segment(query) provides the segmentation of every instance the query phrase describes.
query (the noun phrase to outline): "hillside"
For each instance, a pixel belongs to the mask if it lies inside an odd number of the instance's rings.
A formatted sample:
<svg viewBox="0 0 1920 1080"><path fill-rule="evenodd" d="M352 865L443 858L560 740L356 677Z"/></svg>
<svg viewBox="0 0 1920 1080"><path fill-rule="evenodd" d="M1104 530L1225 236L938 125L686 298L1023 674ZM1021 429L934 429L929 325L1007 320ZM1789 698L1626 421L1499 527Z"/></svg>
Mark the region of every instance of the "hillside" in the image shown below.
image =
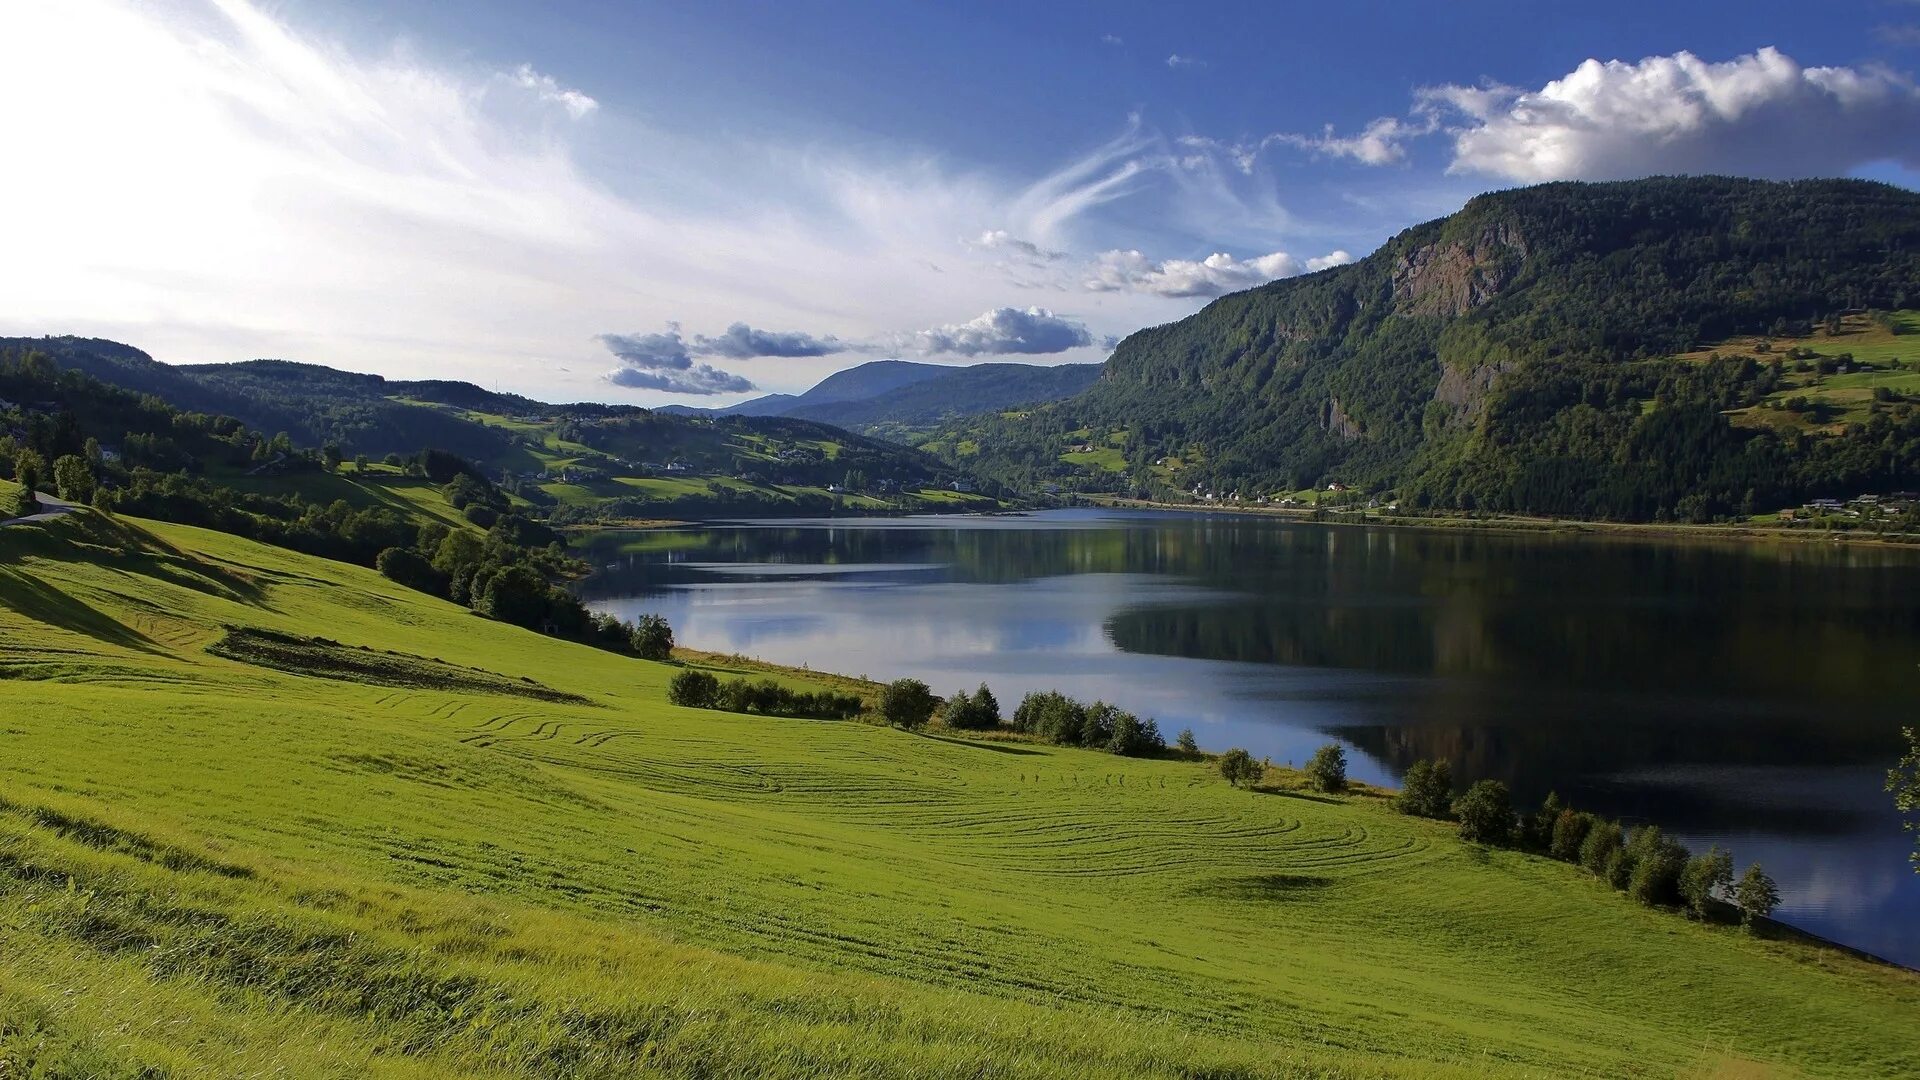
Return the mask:
<svg viewBox="0 0 1920 1080"><path fill-rule="evenodd" d="M814 422L781 418L675 416L631 406L584 403L554 405L448 380L405 381L274 359L217 365L167 366L128 346L91 338L0 339L0 358L33 354L115 386L153 395L179 410L231 417L262 433L285 432L294 446L336 445L346 458L412 456L428 446L470 460L526 500L566 520L679 516L830 513L844 505L868 511L992 506L992 500L949 489L964 473L925 454ZM87 431L108 446L117 446L128 428L102 416ZM85 416L92 411L82 395L65 395L67 406Z"/></svg>
<svg viewBox="0 0 1920 1080"><path fill-rule="evenodd" d="M718 1076L1469 1077L1669 1075L1886 1077L1920 1071L1920 978L1804 943L1759 938L1640 907L1569 865L1460 843L1448 825L1394 815L1373 799L1231 789L1204 763L674 708L662 698L672 667L585 648L485 620L361 570L193 528L81 513L0 532L0 949L0 1056L28 1075ZM233 645L251 639L307 641L300 667Z"/></svg>
<svg viewBox="0 0 1920 1080"><path fill-rule="evenodd" d="M804 399L783 411L782 415L825 422L854 431L885 437L898 437L954 417L970 416L1027 404L1049 402L1071 397L1091 387L1100 377L1101 366L1089 364L1047 366L1005 363L991 363L940 369L930 376L867 398L814 404Z"/></svg>
<svg viewBox="0 0 1920 1080"><path fill-rule="evenodd" d="M1708 520L1920 482L1920 415L1908 390L1889 384L1853 419L1801 439L1727 415L1759 405L1790 385L1791 361L1753 339L1800 337L1920 303L1920 194L1864 181L1767 182L1716 178L1664 179L1596 184L1562 183L1479 196L1454 216L1408 229L1362 261L1221 298L1186 320L1137 332L1121 343L1091 391L1048 408L954 425L931 442L951 459L1023 487L1050 480L1085 489L1266 495L1337 483L1392 494L1407 505L1492 509L1602 518ZM1698 351L1743 335L1749 346L1701 363ZM1090 444L1119 451L1096 462L1064 457ZM1920 346L1875 362L1883 369L1920 360Z"/></svg>
<svg viewBox="0 0 1920 1080"><path fill-rule="evenodd" d="M773 394L712 411L670 405L666 410L683 414L782 416L819 421L860 433L908 443L925 429L944 421L1031 403L1054 401L1080 393L1099 379L1100 365L1049 365L990 363L955 366L880 359L834 373L801 395Z"/></svg>

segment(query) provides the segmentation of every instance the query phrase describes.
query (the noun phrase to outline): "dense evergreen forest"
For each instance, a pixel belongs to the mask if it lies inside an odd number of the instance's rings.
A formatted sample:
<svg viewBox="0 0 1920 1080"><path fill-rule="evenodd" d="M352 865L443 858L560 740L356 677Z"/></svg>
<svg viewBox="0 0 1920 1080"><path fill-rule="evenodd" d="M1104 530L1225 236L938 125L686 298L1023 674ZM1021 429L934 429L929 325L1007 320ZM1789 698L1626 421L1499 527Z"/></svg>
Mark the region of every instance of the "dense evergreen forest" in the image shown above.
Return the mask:
<svg viewBox="0 0 1920 1080"><path fill-rule="evenodd" d="M1864 181L1769 182L1726 178L1662 178L1615 183L1561 183L1479 196L1454 216L1408 229L1361 262L1227 296L1180 322L1139 331L1120 344L1095 387L1065 402L953 424L928 445L984 475L1028 491L1044 484L1164 497L1194 490L1263 494L1340 484L1394 495L1405 507L1450 507L1613 519L1705 521L1797 504L1810 498L1920 486L1920 414L1910 393L1887 388L1845 422L1773 426L1736 424L1728 413L1776 403L1797 361L1761 343L1712 357L1698 350L1743 334L1795 338L1872 316L1920 305L1920 194ZM1123 447L1124 460L1100 469L1062 459L1062 451L1086 440ZM1907 363L1920 365L1920 336Z"/></svg>

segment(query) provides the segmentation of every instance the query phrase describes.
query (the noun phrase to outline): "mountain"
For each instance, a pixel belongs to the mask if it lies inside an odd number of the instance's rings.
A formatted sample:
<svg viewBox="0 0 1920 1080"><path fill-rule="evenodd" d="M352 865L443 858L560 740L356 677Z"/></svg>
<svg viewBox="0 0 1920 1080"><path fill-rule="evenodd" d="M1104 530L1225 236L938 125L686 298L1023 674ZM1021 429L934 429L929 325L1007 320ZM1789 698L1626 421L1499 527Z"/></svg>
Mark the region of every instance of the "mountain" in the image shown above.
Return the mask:
<svg viewBox="0 0 1920 1080"><path fill-rule="evenodd" d="M865 434L887 434L1018 405L1057 400L1086 390L1100 375L1099 365L1039 365L1008 363L986 363L961 367L896 360L876 360L832 374L801 395L771 394L721 409L705 410L673 405L660 410L686 415L778 415L816 420Z"/></svg>
<svg viewBox="0 0 1920 1080"><path fill-rule="evenodd" d="M869 435L890 424L910 428L932 424L953 416L968 416L1026 404L1051 401L1073 396L1091 387L1100 375L1101 365L1089 364L1046 366L1006 363L988 363L956 368L939 367L931 374L864 399L809 401L804 397L783 415L822 421Z"/></svg>
<svg viewBox="0 0 1920 1080"><path fill-rule="evenodd" d="M1188 319L1138 332L1121 343L1091 390L1013 421L987 415L951 426L929 446L980 448L968 466L1023 487L1046 481L1164 495L1196 487L1251 496L1338 483L1394 493L1407 503L1625 519L1721 517L1829 493L1920 485L1920 421L1896 349L1871 362L1839 359L1852 333L1891 335L1911 324L1893 313L1920 304L1920 195L1888 185L1848 180L1780 183L1724 178L1659 178L1617 183L1560 183L1479 196L1457 214L1408 229L1359 262L1221 298ZM1868 367L1894 381L1856 388L1825 384L1827 362L1783 355L1766 340L1749 340L1716 359L1709 348L1744 334L1817 343L1841 369Z"/></svg>
<svg viewBox="0 0 1920 1080"><path fill-rule="evenodd" d="M285 432L292 447L338 446L346 457L410 456L430 447L477 463L557 521L659 515L771 514L992 505L991 500L950 490L967 473L917 450L803 419L772 416L677 416L633 406L594 403L550 404L457 381L409 381L279 360L213 365L166 366L133 347L96 338L0 338L0 357L43 355L62 376L30 376L4 396L48 405L40 412L72 414L84 433L116 447L134 427L129 407L99 408L87 386L63 386L69 371L159 399L182 411L232 418L265 436Z"/></svg>

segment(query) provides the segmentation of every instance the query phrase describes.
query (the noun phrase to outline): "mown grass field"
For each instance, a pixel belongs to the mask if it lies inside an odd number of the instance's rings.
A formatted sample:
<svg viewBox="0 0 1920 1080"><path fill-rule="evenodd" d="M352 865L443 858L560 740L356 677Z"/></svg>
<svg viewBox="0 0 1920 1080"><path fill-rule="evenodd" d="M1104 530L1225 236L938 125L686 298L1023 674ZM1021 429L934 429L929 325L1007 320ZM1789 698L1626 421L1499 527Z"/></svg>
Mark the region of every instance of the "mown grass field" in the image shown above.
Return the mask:
<svg viewBox="0 0 1920 1080"><path fill-rule="evenodd" d="M0 530L0 1065L0 1075L583 1076L1856 1076L1920 1075L1920 977L1825 950L1641 909L1565 864L1463 845L1447 825L1395 816L1377 801L1230 789L1204 764L675 708L663 696L674 667L619 657L493 623L365 572L202 530L83 514ZM338 652L364 648L383 685L339 677ZM334 643L280 645L247 629Z"/></svg>

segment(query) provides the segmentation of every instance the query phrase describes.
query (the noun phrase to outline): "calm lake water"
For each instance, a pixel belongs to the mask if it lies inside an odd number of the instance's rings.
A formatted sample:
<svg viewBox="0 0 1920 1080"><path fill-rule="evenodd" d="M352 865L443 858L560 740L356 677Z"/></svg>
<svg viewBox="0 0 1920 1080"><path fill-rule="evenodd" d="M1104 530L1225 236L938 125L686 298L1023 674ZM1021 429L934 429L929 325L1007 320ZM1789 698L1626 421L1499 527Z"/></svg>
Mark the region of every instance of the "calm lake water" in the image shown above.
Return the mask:
<svg viewBox="0 0 1920 1080"><path fill-rule="evenodd" d="M1279 762L1301 762L1331 736L1348 744L1354 776L1391 783L1417 758L1448 757L1459 782L1499 777L1529 804L1554 788L1579 807L1661 825L1699 850L1716 841L1734 852L1737 867L1757 858L1782 885L1781 917L1819 934L1920 967L1920 877L1882 781L1899 753L1901 724L1920 724L1920 552L1811 544L1684 543L1314 525L1247 516L1077 510L1008 517L790 520L594 536L584 553L605 568L581 587L589 606L623 616L663 613L683 645L880 678L919 676L943 694L987 681L1008 711L1026 691L1051 688L1157 717L1167 737L1190 725L1205 749L1241 746Z"/></svg>

